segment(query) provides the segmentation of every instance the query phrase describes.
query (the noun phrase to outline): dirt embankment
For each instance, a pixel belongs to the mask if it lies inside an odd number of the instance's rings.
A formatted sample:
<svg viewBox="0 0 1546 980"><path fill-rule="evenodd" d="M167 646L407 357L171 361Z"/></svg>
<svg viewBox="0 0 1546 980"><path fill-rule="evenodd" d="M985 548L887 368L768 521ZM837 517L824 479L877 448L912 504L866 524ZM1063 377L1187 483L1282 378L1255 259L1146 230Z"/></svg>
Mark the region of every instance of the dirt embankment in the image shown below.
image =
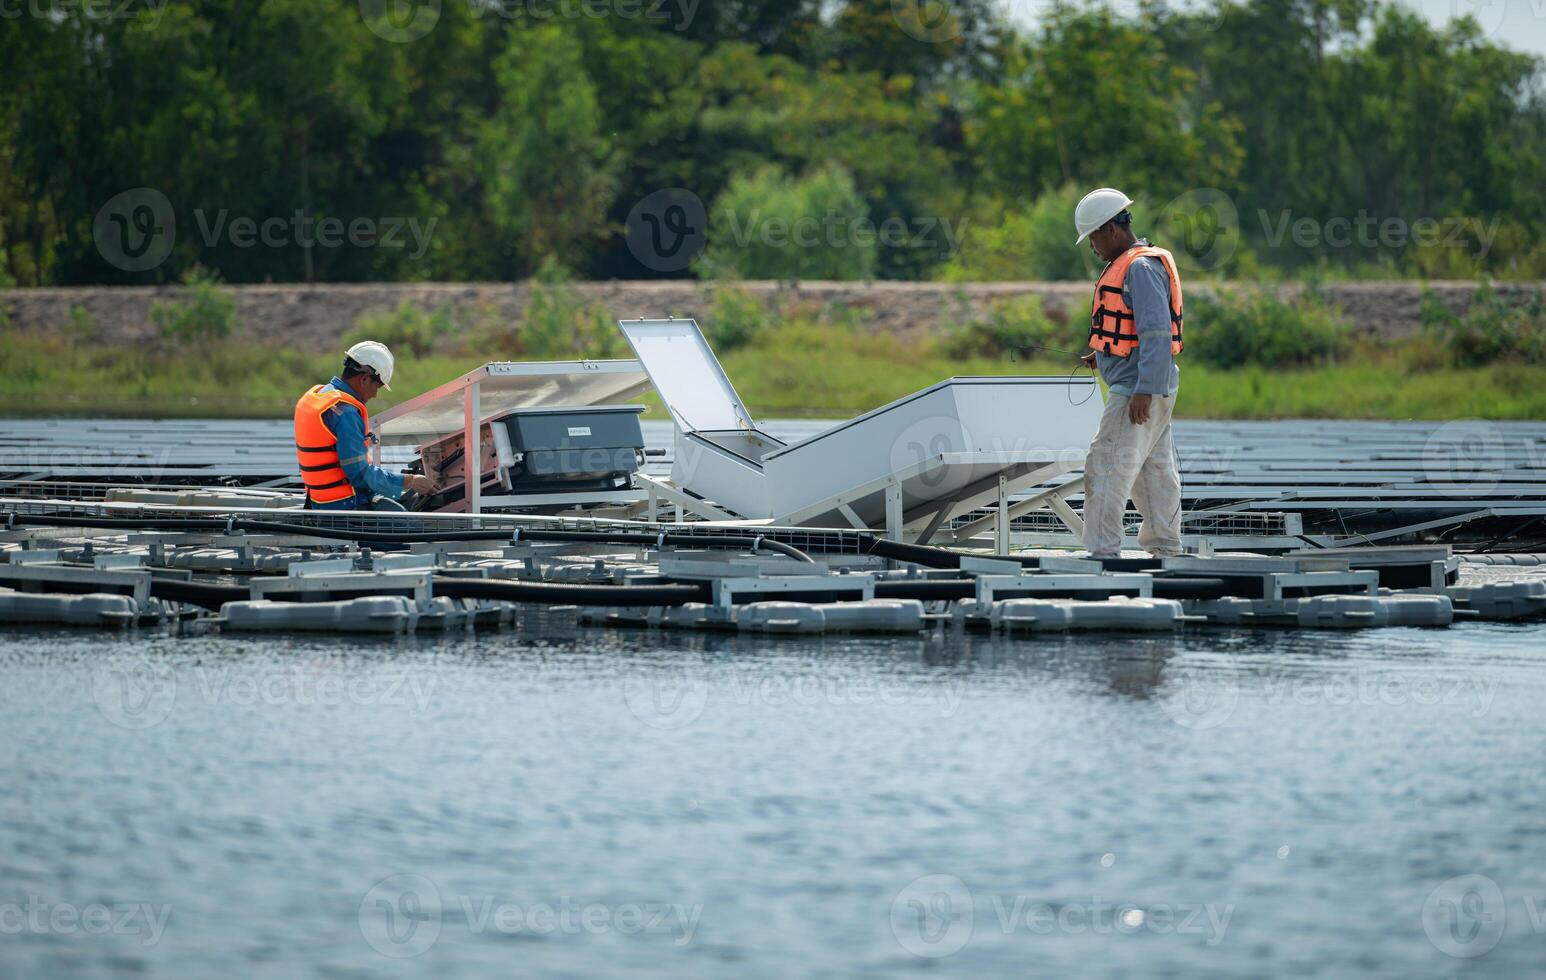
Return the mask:
<svg viewBox="0 0 1546 980"><path fill-rule="evenodd" d="M449 304L470 314L491 311L512 323L521 320L532 292L525 283L419 283L411 284L274 284L225 287L235 299L240 337L306 350L327 351L367 313L393 310L406 300L429 310ZM891 282L758 282L740 283L742 289L778 310L812 312L849 310L866 314L874 327L909 336L930 332L986 312L996 301L1023 295L1041 295L1049 311L1073 318L1087 308L1090 287L1086 284L1029 282L962 284ZM91 287L16 289L0 292L0 307L12 328L50 330L83 321L99 343L131 343L153 335L149 314L153 302L174 300L179 288L169 287ZM1424 288L1430 289L1458 313L1467 308L1476 283L1456 282L1349 282L1324 286L1325 295L1344 309L1361 332L1386 337L1402 336L1419 328ZM611 281L573 284L571 288L586 302L599 302L615 317L704 317L712 299L712 286L694 281ZM1534 291L1539 285L1499 285L1500 293ZM1282 286L1289 293L1303 287Z"/></svg>

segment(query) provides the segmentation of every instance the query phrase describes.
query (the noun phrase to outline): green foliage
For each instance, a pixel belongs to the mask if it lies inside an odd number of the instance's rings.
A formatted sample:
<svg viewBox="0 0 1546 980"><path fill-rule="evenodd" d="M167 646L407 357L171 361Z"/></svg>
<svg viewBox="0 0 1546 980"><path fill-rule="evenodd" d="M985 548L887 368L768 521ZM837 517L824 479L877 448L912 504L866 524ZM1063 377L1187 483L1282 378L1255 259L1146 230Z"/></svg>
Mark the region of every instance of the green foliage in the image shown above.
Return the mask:
<svg viewBox="0 0 1546 980"><path fill-rule="evenodd" d="M1099 5L1052 4L1031 28L999 0L727 0L641 17L538 18L518 4L440 3L436 29L410 44L386 42L353 2L203 0L133 5L134 18L91 4L48 4L50 15L9 18L0 34L0 65L27 84L0 87L0 284L177 283L196 265L219 271L224 282L520 279L551 255L589 279L650 276L623 236L631 208L657 189L685 188L718 210L748 204L746 180L777 197L793 193L758 175L847 173L860 214L907 229L902 241L822 255L805 268L792 256L710 255L704 263L771 275L901 278L961 277L1079 277L1084 257L1032 241L1072 222L1058 196L1100 185L1119 185L1137 200L1140 231L1179 252L1172 203L1188 191L1217 188L1238 206L1239 238L1226 265L1182 271L1245 277L1307 267L1395 276L1546 277L1546 87L1542 61L1493 41L1468 17L1438 27L1392 0L1212 0L1207 5L1143 3L1130 14ZM136 273L112 266L93 238L95 215L117 194L137 187L163 192L176 210L177 245L161 266ZM250 248L215 230L237 221L290 221L299 212L312 229L324 219L433 227L428 247L321 243L299 229L278 243ZM1438 242L1372 240L1341 245L1333 223L1370 218L1446 222ZM1307 217L1322 233L1306 244L1275 230ZM937 224L971 219L963 257Z"/></svg>
<svg viewBox="0 0 1546 980"><path fill-rule="evenodd" d="M1187 298L1185 322L1186 355L1212 367L1231 368L1249 365L1271 369L1327 363L1349 349L1351 326L1341 311L1327 304L1311 289L1285 300L1272 290L1219 290L1215 294L1197 293Z"/></svg>
<svg viewBox="0 0 1546 980"><path fill-rule="evenodd" d="M400 356L422 361L438 354L496 359L568 360L577 357L618 357L625 345L611 316L601 303L587 303L572 289L572 275L550 257L531 280L525 318L511 328L491 306L469 309L444 303L429 310L406 299L393 311L369 312L361 316L344 343L379 340Z"/></svg>
<svg viewBox="0 0 1546 980"><path fill-rule="evenodd" d="M699 109L694 127L679 137L699 148L686 182L706 201L715 201L732 177L773 165L792 173L807 173L833 164L851 173L876 225L899 220L911 231L922 231L925 222L961 215L965 199L959 182L953 178L957 162L945 145L960 124L958 112L947 95L924 93L914 76L903 74L881 79L872 74L834 71L825 63L819 70L784 58L761 57L747 45L722 42L704 57L682 98ZM876 273L882 278L922 278L948 251L942 231L936 235L907 236L902 242L882 242L877 250ZM672 163L670 173L684 169L680 163Z"/></svg>
<svg viewBox="0 0 1546 980"><path fill-rule="evenodd" d="M948 4L932 0L854 0L833 6L837 8L832 25L832 44L834 56L851 69L877 72L887 77L904 76L926 80L939 72L942 65L953 67L986 54L994 46L1001 15L997 0L952 0Z"/></svg>
<svg viewBox="0 0 1546 980"><path fill-rule="evenodd" d="M1472 369L1440 368L1413 382L1412 341L1400 341L1393 347L1353 348L1334 364L1298 368L1256 367L1221 369L1186 359L1176 411L1185 418L1365 418L1390 419L1546 418L1546 366L1511 364ZM724 368L753 412L760 417L803 417L846 418L903 396L953 374L1069 376L1068 357L1054 354L1027 362L1002 357L960 359L926 340L908 341L890 334L840 329L798 319L772 327L747 346L723 357Z"/></svg>
<svg viewBox="0 0 1546 980"><path fill-rule="evenodd" d="M1069 350L1079 346L1076 340L1071 339L1066 324L1057 323L1047 315L1040 297L1028 295L999 301L992 304L986 317L969 319L948 330L943 346L945 353L956 358L1013 356L1021 360L1060 356L1055 350L1049 351L1044 348Z"/></svg>
<svg viewBox="0 0 1546 980"><path fill-rule="evenodd" d="M368 312L359 317L356 328L345 339L345 346L351 346L362 341L373 340L384 344L398 356L409 354L418 358L426 357L447 340L460 334L464 327L449 304L439 306L432 310L426 310L405 299L395 310Z"/></svg>
<svg viewBox="0 0 1546 980"><path fill-rule="evenodd" d="M510 34L504 51L493 66L501 103L498 111L481 129L477 143L481 172L497 227L516 241L518 254L538 258L552 256L564 262L579 262L602 239L606 213L616 189L607 141L602 137L602 118L595 87L585 72L582 44L575 35L551 24Z"/></svg>
<svg viewBox="0 0 1546 980"><path fill-rule="evenodd" d="M608 358L618 356L625 345L615 321L602 303L585 303L570 286L570 273L550 257L543 265L530 286L530 298L523 321L517 330L507 337L510 346L523 357L535 359Z"/></svg>
<svg viewBox="0 0 1546 980"><path fill-rule="evenodd" d="M762 301L731 284L722 283L715 286L709 312L700 324L712 348L721 352L737 349L746 345L770 325L772 319Z"/></svg>
<svg viewBox="0 0 1546 980"><path fill-rule="evenodd" d="M37 332L12 329L0 334L0 413L16 415L217 416L287 418L306 379L324 379L337 370L336 353L311 354L268 344L215 341L195 349L80 344L63 331ZM1188 418L1546 418L1546 366L1512 362L1470 368L1426 364L1425 338L1381 347L1355 347L1335 364L1313 367L1220 369L1192 360L1183 370L1177 413ZM1054 354L1029 363L1002 357L953 358L927 338L915 340L800 317L772 323L745 346L725 353L723 365L752 410L761 417L851 417L951 375L1067 374L1067 358ZM402 359L393 380L394 389L371 407L381 409L421 393L488 360L480 352ZM1425 371L1417 384L1411 375Z"/></svg>
<svg viewBox="0 0 1546 980"><path fill-rule="evenodd" d="M1120 19L1110 8L1055 4L1042 19L1038 37L1017 39L1005 52L1003 80L977 88L976 109L965 125L968 146L995 187L1011 194L1041 194L1064 184L1123 187L1133 196L1163 201L1191 187L1232 187L1244 156L1237 140L1239 125L1201 92L1197 71L1171 59L1149 23L1150 11L1134 22Z"/></svg>
<svg viewBox="0 0 1546 980"><path fill-rule="evenodd" d="M160 339L167 344L194 344L227 338L236 326L235 301L227 291L220 289L218 277L196 267L188 275L178 293L178 298L170 303L157 300L150 306L149 315Z"/></svg>
<svg viewBox="0 0 1546 980"><path fill-rule="evenodd" d="M80 341L87 341L93 338L99 328L96 319L82 306L77 305L70 308L70 330ZM4 326L3 316L0 316L0 327Z"/></svg>
<svg viewBox="0 0 1546 980"><path fill-rule="evenodd" d="M306 353L287 346L216 339L193 347L175 346L81 344L63 331L44 333L9 329L0 338L8 355L0 360L0 413L23 414L148 417L249 417L288 418L298 395L307 385L326 380L339 369L337 353ZM400 360L393 381L395 389L371 405L376 410L429 389L484 362L481 357L468 356Z"/></svg>
<svg viewBox="0 0 1546 980"><path fill-rule="evenodd" d="M1430 292L1425 293L1422 317L1426 330L1441 340L1455 363L1462 366L1473 367L1499 362L1546 363L1546 301L1538 288L1521 299L1507 299L1489 284L1485 283L1476 290L1464 316L1458 316Z"/></svg>
<svg viewBox="0 0 1546 980"><path fill-rule="evenodd" d="M1042 195L1028 208L993 207L986 209L980 219L968 222L961 247L940 274L947 281L1087 280L1093 277L1094 261L1087 246L1073 244L1072 214L1084 190L1071 184Z"/></svg>
<svg viewBox="0 0 1546 980"><path fill-rule="evenodd" d="M866 279L872 277L877 257L877 238L869 224L869 211L848 172L833 165L794 180L777 168L767 168L734 180L714 205L706 249L698 264L701 273L710 277L738 274L753 279Z"/></svg>
<svg viewBox="0 0 1546 980"><path fill-rule="evenodd" d="M1160 31L1172 59L1199 69L1204 93L1241 125L1235 136L1245 155L1237 180L1242 226L1263 261L1286 268L1320 260L1350 268L1386 258L1400 275L1473 275L1481 269L1505 270L1521 262L1540 239L1544 187L1525 173L1538 173L1546 126L1541 59L1491 43L1470 17L1437 28L1407 6L1370 0L1317 0L1288 6L1256 0L1225 0L1216 11L1164 20ZM1415 231L1419 220L1441 222L1437 245L1420 246L1414 236L1344 235L1332 223L1365 218L1377 224L1397 218ZM1303 243L1276 231L1284 220L1309 219L1319 231Z"/></svg>

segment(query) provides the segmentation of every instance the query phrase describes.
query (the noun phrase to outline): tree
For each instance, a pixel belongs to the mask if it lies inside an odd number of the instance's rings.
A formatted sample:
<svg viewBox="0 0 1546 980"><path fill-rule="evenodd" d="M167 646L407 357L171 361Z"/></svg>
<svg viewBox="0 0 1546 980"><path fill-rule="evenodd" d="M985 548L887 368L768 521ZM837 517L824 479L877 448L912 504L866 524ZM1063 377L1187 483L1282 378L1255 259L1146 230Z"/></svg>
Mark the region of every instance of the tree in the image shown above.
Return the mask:
<svg viewBox="0 0 1546 980"><path fill-rule="evenodd" d="M1086 188L1068 185L1042 195L1027 207L998 208L968 223L962 247L942 272L942 278L951 281L1077 280L1090 279L1097 268L1086 246L1073 245L1073 212Z"/></svg>
<svg viewBox="0 0 1546 980"><path fill-rule="evenodd" d="M773 166L734 180L714 205L706 249L698 270L707 277L731 274L757 279L868 279L874 272L878 243L864 202L848 173L832 165L795 181Z"/></svg>
<svg viewBox="0 0 1546 980"><path fill-rule="evenodd" d="M966 127L968 145L988 174L990 188L1002 194L1033 197L1065 183L1093 186L1119 186L1154 199L1155 207L1190 187L1232 187L1241 164L1236 125L1216 104L1197 105L1192 97L1197 81L1195 73L1168 61L1156 36L1120 21L1107 8L1082 11L1059 5L1049 15L1036 42L1022 41L1009 52L1003 84L978 86Z"/></svg>
<svg viewBox="0 0 1546 980"><path fill-rule="evenodd" d="M664 4L649 8L649 23L664 33L708 47L728 41L750 43L762 54L779 54L812 64L819 63L823 54L823 27L821 21L821 0L698 0L697 4Z"/></svg>
<svg viewBox="0 0 1546 980"><path fill-rule="evenodd" d="M841 0L833 17L831 46L836 59L846 70L878 73L884 77L908 75L927 88L952 76L984 76L993 70L995 56L1007 31L996 0Z"/></svg>
<svg viewBox="0 0 1546 980"><path fill-rule="evenodd" d="M1232 197L1247 235L1238 253L1286 270L1305 263L1379 264L1384 274L1546 276L1546 110L1542 60L1490 41L1465 18L1439 29L1388 0L1209 0L1209 9L1144 0L1137 15L1054 5L1033 31L1005 19L1003 0L730 0L618 6L613 17L555 16L553 5L445 0L432 30L410 43L392 43L354 0L190 0L139 4L32 1L20 17L0 17L0 58L11 84L0 87L0 284L173 283L201 265L228 282L500 278L530 274L548 255L590 277L646 275L621 234L632 206L657 189L684 188L713 203L743 174L809 175L840 167L876 225L899 224L908 234L879 246L869 273L884 278L928 278L949 260L963 218L977 234L951 274L1005 275L1028 262L1046 273L1071 271L1045 248L1016 252L1029 228L1052 228L1057 189L1119 184L1156 218L1184 190L1215 187ZM138 187L164 194L176 212L177 243L165 262L137 272L113 264L94 240L103 205ZM1266 221L1389 218L1458 224L1466 248L1270 243ZM304 224L273 244L237 244L233 222L288 222L297 215L314 229L319 219L436 222L429 249L308 244Z"/></svg>
<svg viewBox="0 0 1546 980"><path fill-rule="evenodd" d="M594 86L584 70L581 47L575 38L556 26L511 31L507 46L493 67L501 103L492 118L481 128L477 148L488 202L497 226L515 241L520 272L529 272L550 255L566 265L579 264L606 231L606 214L616 187L609 145L601 131L601 115Z"/></svg>
<svg viewBox="0 0 1546 980"><path fill-rule="evenodd" d="M873 73L813 71L781 57L759 58L746 46L722 45L702 61L695 82L702 101L695 114L695 139L707 158L700 172L704 186L716 193L731 173L750 173L771 162L791 172L804 172L834 162L851 175L876 224L904 225L911 233L899 244L894 237L881 244L876 274L888 278L919 278L946 256L942 236L910 234L959 213L960 195L951 182L950 155L936 142L939 102L919 93L908 75L883 80Z"/></svg>
<svg viewBox="0 0 1546 980"><path fill-rule="evenodd" d="M1192 99L1217 101L1227 115L1241 122L1236 135L1243 153L1239 182L1242 219L1262 252L1278 265L1293 266L1313 259L1351 267L1374 260L1454 275L1476 274L1480 246L1409 251L1404 244L1329 244L1323 239L1308 247L1279 239L1268 227L1308 217L1325 228L1333 221L1402 219L1409 224L1448 217L1472 227L1497 220L1508 244L1485 258L1497 268L1530 253L1546 217L1538 161L1546 150L1546 111L1540 93L1541 61L1485 42L1474 22L1465 17L1440 30L1400 7L1364 0L1249 0L1223 3L1210 15L1183 15L1163 20L1159 31L1171 60L1197 65L1199 82Z"/></svg>

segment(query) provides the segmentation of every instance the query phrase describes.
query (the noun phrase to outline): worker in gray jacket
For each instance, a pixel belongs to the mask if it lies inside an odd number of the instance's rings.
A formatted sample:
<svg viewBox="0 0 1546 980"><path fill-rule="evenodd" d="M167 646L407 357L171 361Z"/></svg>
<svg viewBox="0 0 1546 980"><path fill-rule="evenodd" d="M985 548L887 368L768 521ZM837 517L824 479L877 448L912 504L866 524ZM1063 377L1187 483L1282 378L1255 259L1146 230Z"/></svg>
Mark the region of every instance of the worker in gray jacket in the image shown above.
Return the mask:
<svg viewBox="0 0 1546 980"><path fill-rule="evenodd" d="M1135 237L1131 229L1130 198L1114 188L1100 188L1083 197L1074 214L1079 244L1088 238L1096 255L1107 264L1095 287L1086 364L1098 368L1109 389L1108 400L1085 464L1084 546L1093 558L1111 558L1120 555L1127 502L1130 497L1143 519L1138 545L1156 557L1180 554L1180 479L1170 423L1180 380L1174 357L1182 351L1182 290L1172 253Z"/></svg>

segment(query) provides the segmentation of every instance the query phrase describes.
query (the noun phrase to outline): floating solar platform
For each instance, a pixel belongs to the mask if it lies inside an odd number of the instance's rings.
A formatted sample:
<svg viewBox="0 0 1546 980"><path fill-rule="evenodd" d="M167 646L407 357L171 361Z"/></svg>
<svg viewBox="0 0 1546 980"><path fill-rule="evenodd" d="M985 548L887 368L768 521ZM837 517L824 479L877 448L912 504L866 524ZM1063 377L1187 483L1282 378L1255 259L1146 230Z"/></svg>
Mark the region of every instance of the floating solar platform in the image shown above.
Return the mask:
<svg viewBox="0 0 1546 980"><path fill-rule="evenodd" d="M1185 532L1196 541L1217 534L1221 547L1290 548L1431 541L1492 550L1546 551L1546 422L1347 422L1304 420L1222 422L1183 419L1176 421L1176 441L1183 480ZM253 487L297 492L299 488L289 420L27 420L0 420L0 498L101 500L114 487L180 490ZM1013 543L1078 547L1078 541L1061 518L1044 510L1012 515ZM647 418L642 426L649 454L641 475L665 485L677 463L676 424ZM832 422L791 420L759 423L760 431L785 446L799 443L834 427ZM993 516L996 507L980 505L952 517L936 531L943 543L959 529ZM1010 507L1081 477L1077 467L1011 494ZM400 467L412 459L412 448L390 444L382 449L383 465ZM639 385L643 366L629 379L623 369L607 383ZM656 500L658 513L674 511L675 505L662 496ZM1075 489L1065 499L1076 512L1083 504ZM1136 531L1137 514L1130 514L1129 531ZM1183 375L1180 409L1186 411ZM642 506L632 516L648 517Z"/></svg>

